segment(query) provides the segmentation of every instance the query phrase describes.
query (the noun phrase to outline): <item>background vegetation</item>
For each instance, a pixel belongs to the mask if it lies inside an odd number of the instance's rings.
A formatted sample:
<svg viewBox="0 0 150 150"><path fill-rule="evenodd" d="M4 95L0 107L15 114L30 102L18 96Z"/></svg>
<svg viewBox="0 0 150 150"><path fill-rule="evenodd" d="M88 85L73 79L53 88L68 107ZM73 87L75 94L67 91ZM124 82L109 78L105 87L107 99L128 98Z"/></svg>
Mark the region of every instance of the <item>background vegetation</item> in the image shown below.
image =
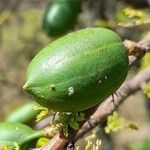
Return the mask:
<svg viewBox="0 0 150 150"><path fill-rule="evenodd" d="M54 39L53 37L48 37L42 29L41 27L42 17L45 10L50 0L46 0L42 1L38 0L1 0L0 3L0 107L1 105L0 114L0 122L5 119L12 108L19 106L26 101L30 101L31 98L21 89L25 81L25 75L27 67L32 58L37 54L39 50ZM83 0L81 12L75 25L69 32L87 27L96 26L110 28L115 31L124 39L138 41L143 38L146 34L150 33L150 15L149 8L150 2L147 0L89 0ZM140 141L140 143L147 139L150 140L150 102L149 95L147 94L150 88L148 86L146 90L146 95L143 95L143 91L139 91L131 96L121 105L117 111L120 116L125 119L125 123L135 123L139 130L124 129L108 134L104 133L103 127L94 131L96 134L96 139L98 138L102 140L102 145L101 149L108 150L125 150L130 148L133 150L138 150L139 146L130 144ZM150 65L150 56L148 53L142 61L136 63L131 69L128 78L131 78L138 71ZM147 148L142 150L148 150L149 148ZM82 139L79 144L83 142Z"/></svg>

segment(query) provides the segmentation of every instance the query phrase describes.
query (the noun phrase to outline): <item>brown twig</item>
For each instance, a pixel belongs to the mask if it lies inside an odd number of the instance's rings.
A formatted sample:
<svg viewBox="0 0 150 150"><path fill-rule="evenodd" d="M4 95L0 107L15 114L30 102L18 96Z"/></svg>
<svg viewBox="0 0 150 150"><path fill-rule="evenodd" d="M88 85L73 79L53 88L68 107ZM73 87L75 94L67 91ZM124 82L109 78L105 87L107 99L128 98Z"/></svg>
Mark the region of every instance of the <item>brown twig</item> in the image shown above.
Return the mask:
<svg viewBox="0 0 150 150"><path fill-rule="evenodd" d="M130 66L132 63L133 65L135 61L138 60L145 55L146 52L150 52L150 34L148 34L145 38L137 43L132 41L126 40L122 43L124 43L124 45L128 51L129 59Z"/></svg>
<svg viewBox="0 0 150 150"><path fill-rule="evenodd" d="M47 144L42 148L40 149L43 150L63 150L65 146L68 142L68 139L60 132L54 136L48 143L49 144Z"/></svg>
<svg viewBox="0 0 150 150"><path fill-rule="evenodd" d="M46 146L42 147L41 150L63 150L65 146L69 141L69 140L73 140L75 141L82 137L82 136L98 124L100 124L104 122L111 113L116 110L121 103L125 100L125 98L129 96L133 93L140 89L141 85L145 82L149 80L150 80L150 67L137 74L134 78L129 81L124 82L124 83L117 91L117 95L114 96L114 100L112 102L112 97L110 97L100 104L96 111L91 111L89 114L89 110L85 112L86 114L91 115L90 119L86 122L85 122L78 132L75 133L77 133L76 136L74 132L73 131L74 138L73 138L71 129L69 132L69 136L67 138L62 135L64 134L60 133L59 133L52 138L53 139L49 141ZM124 44L128 51L130 56L129 58L130 64L133 64L135 60L139 59L144 56L145 53L150 51L150 39L148 34L148 37L145 38L141 41L137 43L129 41L124 42ZM72 139L69 138L71 137Z"/></svg>

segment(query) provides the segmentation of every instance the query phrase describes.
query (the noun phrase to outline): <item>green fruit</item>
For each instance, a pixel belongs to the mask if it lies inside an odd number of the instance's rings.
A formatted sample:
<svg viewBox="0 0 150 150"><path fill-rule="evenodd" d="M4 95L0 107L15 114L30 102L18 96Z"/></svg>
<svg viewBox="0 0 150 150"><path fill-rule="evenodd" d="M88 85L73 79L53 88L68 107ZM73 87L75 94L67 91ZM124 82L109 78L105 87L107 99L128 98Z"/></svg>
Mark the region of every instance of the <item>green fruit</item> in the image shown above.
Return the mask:
<svg viewBox="0 0 150 150"><path fill-rule="evenodd" d="M20 147L21 150L27 150L29 147L32 141L32 147L33 145L33 141L38 138L43 136L43 135L42 131L35 131L29 127L25 125L20 123L10 122L1 122L0 125L0 148L1 150L4 145L7 145L8 150L13 150L16 144Z"/></svg>
<svg viewBox="0 0 150 150"><path fill-rule="evenodd" d="M54 0L47 8L45 13L44 14L42 26L44 30L45 30L48 35L53 36L58 36L68 31L72 26L75 22L80 11L80 0Z"/></svg>
<svg viewBox="0 0 150 150"><path fill-rule="evenodd" d="M27 81L24 87L25 90L36 98L36 101L43 106L48 107L56 111L64 111L75 112L84 110L94 106L101 102L116 91L126 78L128 70L128 59L127 52L120 38L117 34L110 30L103 28L88 28L67 35L51 43L38 53L36 57L32 61L29 66L27 73Z"/></svg>
<svg viewBox="0 0 150 150"><path fill-rule="evenodd" d="M6 121L10 122L14 122L27 123L32 120L35 119L35 118L39 112L40 111L37 111L33 110L33 107L39 104L35 103L37 102L31 101L29 102L28 102L24 104L16 109L15 109L9 113L8 118L7 116Z"/></svg>

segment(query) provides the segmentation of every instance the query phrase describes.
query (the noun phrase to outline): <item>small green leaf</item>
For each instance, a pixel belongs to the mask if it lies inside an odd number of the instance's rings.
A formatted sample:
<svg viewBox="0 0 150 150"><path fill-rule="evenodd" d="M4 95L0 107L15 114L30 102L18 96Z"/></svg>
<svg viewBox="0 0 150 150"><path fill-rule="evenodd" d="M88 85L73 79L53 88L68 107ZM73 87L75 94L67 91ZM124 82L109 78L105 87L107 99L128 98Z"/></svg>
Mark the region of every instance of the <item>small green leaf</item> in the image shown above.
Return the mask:
<svg viewBox="0 0 150 150"><path fill-rule="evenodd" d="M65 136L67 137L68 135L68 124L66 124L62 126L62 130Z"/></svg>
<svg viewBox="0 0 150 150"><path fill-rule="evenodd" d="M85 119L85 114L80 112L78 117L77 120L78 121L84 121Z"/></svg>
<svg viewBox="0 0 150 150"><path fill-rule="evenodd" d="M134 130L138 130L138 127L134 124L132 123L128 125L129 128Z"/></svg>
<svg viewBox="0 0 150 150"><path fill-rule="evenodd" d="M107 126L105 127L105 131L106 133L110 133L112 131L116 131L123 128L123 125L124 119L120 117L119 118L117 112L115 112L107 118Z"/></svg>
<svg viewBox="0 0 150 150"><path fill-rule="evenodd" d="M3 144L1 148L1 150L8 150L7 144Z"/></svg>
<svg viewBox="0 0 150 150"><path fill-rule="evenodd" d="M33 110L37 111L38 110L46 110L47 108L42 106L38 104L34 106L33 105Z"/></svg>
<svg viewBox="0 0 150 150"><path fill-rule="evenodd" d="M146 96L146 97L150 98L150 83L144 86L144 93Z"/></svg>
<svg viewBox="0 0 150 150"><path fill-rule="evenodd" d="M44 110L42 111L37 115L36 120L36 121L40 121L45 115L46 117L46 115L48 112L48 110Z"/></svg>
<svg viewBox="0 0 150 150"><path fill-rule="evenodd" d="M49 139L44 137L41 137L37 142L36 147L40 148L41 147L47 143Z"/></svg>
<svg viewBox="0 0 150 150"><path fill-rule="evenodd" d="M69 123L70 127L74 129L75 130L79 130L79 123L77 121L73 120L72 119Z"/></svg>
<svg viewBox="0 0 150 150"><path fill-rule="evenodd" d="M124 118L119 117L117 113L118 112L114 112L112 115L108 116L107 121L107 126L105 128L105 132L108 133L112 132L113 131L118 131L119 129L128 128L136 130L138 130L138 127L133 123L131 123L126 126L125 125L124 126L125 122Z"/></svg>
<svg viewBox="0 0 150 150"><path fill-rule="evenodd" d="M57 128L59 132L60 130L65 134L63 135L68 136L68 128L70 127L75 130L79 130L79 122L83 121L84 119L85 121L85 117L84 114L80 112L78 113L70 113L62 112L58 114L57 119L53 120L52 125L53 126L57 127L55 126L59 127Z"/></svg>
<svg viewBox="0 0 150 150"><path fill-rule="evenodd" d="M121 16L118 15L118 16L120 20L118 24L119 26L128 27L134 27L146 24L149 24L150 22L150 18L149 20L148 14L147 12L139 9L137 9L130 7L126 7L126 9L125 7L121 13L120 11L120 14Z"/></svg>
<svg viewBox="0 0 150 150"><path fill-rule="evenodd" d="M126 9L125 7L123 11L125 15L129 18L139 18L139 19L143 18L144 14L141 10L130 8L132 7L126 7Z"/></svg>
<svg viewBox="0 0 150 150"><path fill-rule="evenodd" d="M36 121L40 121L45 115L46 117L46 115L48 112L48 108L38 105L37 105L33 107L33 110L37 111L41 111L36 117Z"/></svg>
<svg viewBox="0 0 150 150"><path fill-rule="evenodd" d="M19 146L15 141L14 146L14 150L20 150Z"/></svg>
<svg viewBox="0 0 150 150"><path fill-rule="evenodd" d="M145 54L145 55L142 60L140 69L142 70L150 66L150 53L149 53ZM146 97L150 98L150 81L148 84L144 86L143 91Z"/></svg>
<svg viewBox="0 0 150 150"><path fill-rule="evenodd" d="M140 69L142 70L150 66L150 53L149 53L145 54L145 55L142 59Z"/></svg>

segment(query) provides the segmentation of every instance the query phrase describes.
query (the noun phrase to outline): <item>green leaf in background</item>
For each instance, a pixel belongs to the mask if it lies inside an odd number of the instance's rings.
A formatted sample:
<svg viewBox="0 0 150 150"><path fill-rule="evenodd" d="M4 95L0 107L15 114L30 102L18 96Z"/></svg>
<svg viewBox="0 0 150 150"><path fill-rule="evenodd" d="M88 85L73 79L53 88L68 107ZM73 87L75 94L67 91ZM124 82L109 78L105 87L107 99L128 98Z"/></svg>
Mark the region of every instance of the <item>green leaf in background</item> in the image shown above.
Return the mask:
<svg viewBox="0 0 150 150"><path fill-rule="evenodd" d="M126 16L129 18L138 18L142 19L144 16L144 14L141 10L135 9L131 7L127 7L123 9L123 12L125 15Z"/></svg>
<svg viewBox="0 0 150 150"><path fill-rule="evenodd" d="M120 12L118 15L118 22L119 20L121 21L117 24L120 26L127 27L134 27L145 24L150 24L149 13L149 12L141 10L142 9L136 9L132 7L128 6L130 7L126 7L122 10ZM119 19L120 18L122 19Z"/></svg>
<svg viewBox="0 0 150 150"><path fill-rule="evenodd" d="M44 137L42 137L37 141L36 146L36 147L40 148L41 147L47 143L49 139Z"/></svg>
<svg viewBox="0 0 150 150"><path fill-rule="evenodd" d="M140 69L142 70L148 67L150 67L150 53L149 53L145 54L145 55L142 60L141 63ZM146 97L150 98L150 83L148 83L144 86L143 90Z"/></svg>
<svg viewBox="0 0 150 150"><path fill-rule="evenodd" d="M150 83L144 86L144 93L146 96L146 97L150 98Z"/></svg>
<svg viewBox="0 0 150 150"><path fill-rule="evenodd" d="M1 150L8 150L8 148L6 144L4 144L1 146Z"/></svg>
<svg viewBox="0 0 150 150"><path fill-rule="evenodd" d="M46 116L49 110L48 109L48 108L38 105L37 105L32 108L34 109L32 110L37 111L41 113L37 114L36 119L37 122L41 120L42 118Z"/></svg>
<svg viewBox="0 0 150 150"><path fill-rule="evenodd" d="M113 112L113 114L108 116L107 120L107 124L105 128L105 132L109 134L109 133L117 131L121 129L129 128L134 130L138 130L138 126L137 128L136 124L132 123L130 123L127 125L124 124L128 122L123 118L118 116L117 112L115 112L117 111Z"/></svg>
<svg viewBox="0 0 150 150"><path fill-rule="evenodd" d="M70 127L76 130L79 130L79 123L72 119L71 119L69 123Z"/></svg>
<svg viewBox="0 0 150 150"><path fill-rule="evenodd" d="M110 133L112 131L116 131L123 128L123 125L124 119L118 116L117 112L113 112L113 114L109 116L108 115L107 122L107 126L105 127L105 131L106 133Z"/></svg>
<svg viewBox="0 0 150 150"><path fill-rule="evenodd" d="M149 53L145 54L145 55L142 59L140 69L142 69L142 70L149 66L150 66L150 53Z"/></svg>
<svg viewBox="0 0 150 150"><path fill-rule="evenodd" d="M68 136L68 128L70 127L75 130L79 130L79 122L84 121L85 119L84 114L80 112L78 113L73 113L59 112L56 118L54 118L53 123L52 121L51 128L52 128L57 132L61 130L64 134L66 136Z"/></svg>
<svg viewBox="0 0 150 150"><path fill-rule="evenodd" d="M129 150L150 150L150 139L146 139L146 140L134 142L135 143L132 142L129 147Z"/></svg>

